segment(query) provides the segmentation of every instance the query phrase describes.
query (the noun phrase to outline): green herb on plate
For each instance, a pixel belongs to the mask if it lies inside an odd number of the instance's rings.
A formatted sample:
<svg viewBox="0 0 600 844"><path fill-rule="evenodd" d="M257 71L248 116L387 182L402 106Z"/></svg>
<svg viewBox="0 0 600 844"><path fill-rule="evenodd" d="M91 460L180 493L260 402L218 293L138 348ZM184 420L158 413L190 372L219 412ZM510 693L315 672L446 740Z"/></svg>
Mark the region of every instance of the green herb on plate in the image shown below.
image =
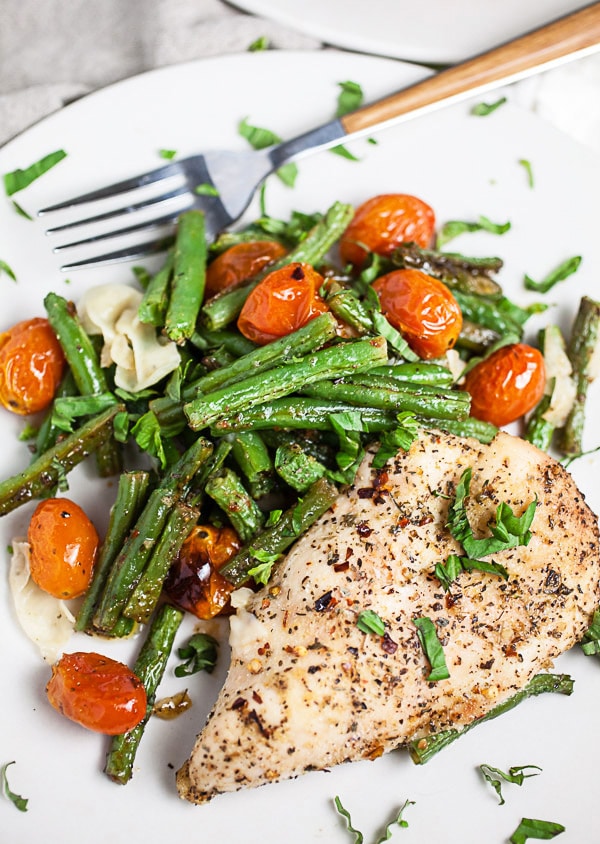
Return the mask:
<svg viewBox="0 0 600 844"><path fill-rule="evenodd" d="M11 196L15 193L25 188L38 178L49 170L67 156L63 149L50 153L24 169L19 168L11 172L4 174L4 185L7 196Z"/></svg>
<svg viewBox="0 0 600 844"><path fill-rule="evenodd" d="M523 844L530 839L543 840L550 840L565 831L565 827L558 823L535 819L523 818L510 839L511 844Z"/></svg>
<svg viewBox="0 0 600 844"><path fill-rule="evenodd" d="M4 273L10 277L14 282L17 282L17 278L15 273L9 265L9 264L4 261L0 259L0 274Z"/></svg>
<svg viewBox="0 0 600 844"><path fill-rule="evenodd" d="M383 844L391 838L392 834L392 828L396 825L402 828L408 828L408 823L403 817L405 809L409 806L414 805L414 801L406 800L391 821L387 823L381 835L376 839L375 844ZM334 804L337 811L346 821L347 829L354 837L354 844L363 844L364 840L364 835L357 829L353 825L350 813L343 805L339 797L337 795L334 799Z"/></svg>
<svg viewBox="0 0 600 844"><path fill-rule="evenodd" d="M481 102L473 106L471 110L471 114L477 116L488 116L507 102L507 97L500 97L497 101L490 103Z"/></svg>
<svg viewBox="0 0 600 844"><path fill-rule="evenodd" d="M440 229L436 241L436 249L440 250L443 246L451 240L464 233L483 231L500 236L510 230L511 226L511 222L501 223L494 223L488 217L481 215L477 221L471 221L453 220L446 222Z"/></svg>
<svg viewBox="0 0 600 844"><path fill-rule="evenodd" d="M248 46L248 52L260 52L269 49L270 45L269 40L267 36L260 36Z"/></svg>
<svg viewBox="0 0 600 844"><path fill-rule="evenodd" d="M534 188L534 182L533 171L532 166L530 161L526 159L520 159L519 164L524 168L527 175L528 184L530 188Z"/></svg>
<svg viewBox="0 0 600 844"><path fill-rule="evenodd" d="M159 150L159 156L164 159L169 160L173 160L177 154L177 150L163 148Z"/></svg>
<svg viewBox="0 0 600 844"><path fill-rule="evenodd" d="M508 773L484 763L478 766L485 780L492 786L499 798L499 804L503 805L505 802L502 792L502 781L521 786L525 779L539 775L542 769L534 765L514 766L510 767ZM531 769L532 773L525 773Z"/></svg>
<svg viewBox="0 0 600 844"><path fill-rule="evenodd" d="M259 150L282 142L282 138L267 128L250 125L246 119L242 119L238 125L238 130L240 135L247 140L254 149ZM298 173L298 169L295 163L291 162L279 168L276 172L281 181L288 187L293 187Z"/></svg>
<svg viewBox="0 0 600 844"><path fill-rule="evenodd" d="M383 636L385 633L385 623L375 611L371 610L365 610L360 612L357 618L357 626L362 632L379 636Z"/></svg>
<svg viewBox="0 0 600 844"><path fill-rule="evenodd" d="M185 646L178 649L178 657L185 661L175 668L174 672L177 677L189 676L196 673L204 671L211 674L214 669L216 664L218 653L218 643L216 639L210 635L205 633L198 633L193 635Z"/></svg>
<svg viewBox="0 0 600 844"><path fill-rule="evenodd" d="M445 658L443 648L439 640L434 622L429 617L413 618L421 646L431 666L431 670L427 678L427 682L436 682L450 677Z"/></svg>
<svg viewBox="0 0 600 844"><path fill-rule="evenodd" d="M582 256L574 256L564 261L544 278L540 281L534 281L529 275L525 275L524 281L524 285L526 289L540 293L545 293L552 289L556 284L566 279L577 271L582 261Z"/></svg>
<svg viewBox="0 0 600 844"><path fill-rule="evenodd" d="M28 799L21 796L13 792L9 787L7 775L7 770L9 766L16 763L12 761L3 765L0 769L1 785L4 796L12 802L19 811L26 812L27 810Z"/></svg>

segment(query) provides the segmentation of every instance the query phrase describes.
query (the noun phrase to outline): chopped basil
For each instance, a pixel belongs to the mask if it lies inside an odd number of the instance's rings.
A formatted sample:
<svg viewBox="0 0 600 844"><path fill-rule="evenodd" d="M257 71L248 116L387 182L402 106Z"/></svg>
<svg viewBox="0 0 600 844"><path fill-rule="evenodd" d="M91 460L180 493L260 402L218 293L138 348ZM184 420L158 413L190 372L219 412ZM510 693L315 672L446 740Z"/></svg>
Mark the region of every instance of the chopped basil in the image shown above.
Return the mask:
<svg viewBox="0 0 600 844"><path fill-rule="evenodd" d="M413 618L421 646L430 664L431 670L427 678L430 683L449 678L450 674L447 667L442 646L438 638L436 628L434 623L429 617Z"/></svg>
<svg viewBox="0 0 600 844"><path fill-rule="evenodd" d="M485 780L492 786L499 798L500 805L506 803L502 794L502 781L521 786L526 778L537 776L542 769L534 765L514 766L510 767L508 773L484 763L479 766L481 772ZM533 773L524 773L530 769Z"/></svg>
<svg viewBox="0 0 600 844"><path fill-rule="evenodd" d="M531 162L526 159L520 159L519 164L525 169L527 176L528 184L530 188L534 187L533 169L532 168Z"/></svg>
<svg viewBox="0 0 600 844"><path fill-rule="evenodd" d="M254 559L258 560L260 564L248 570L248 574L254 579L255 583L266 585L270 579L273 566L280 559L280 554L267 552L261 549L250 549L250 554Z"/></svg>
<svg viewBox="0 0 600 844"><path fill-rule="evenodd" d="M158 459L163 469L167 466L169 462L166 449L166 440L162 437L160 424L155 414L151 411L148 411L140 417L132 428L131 433L140 448L145 452Z"/></svg>
<svg viewBox="0 0 600 844"><path fill-rule="evenodd" d="M8 784L7 771L9 766L16 763L12 761L3 765L0 769L1 782L3 794L12 802L19 811L26 812L27 810L28 799L21 796L11 791Z"/></svg>
<svg viewBox="0 0 600 844"><path fill-rule="evenodd" d="M414 801L406 800L394 817L385 827L382 834L377 839L375 844L383 844L391 838L393 826L397 825L403 828L408 828L408 822L403 818L403 814L407 806L414 805ZM337 795L334 799L334 804L337 811L346 821L347 829L350 833L354 835L354 844L363 844L364 840L363 834L353 826L351 815L341 802L340 798Z"/></svg>
<svg viewBox="0 0 600 844"><path fill-rule="evenodd" d="M36 438L39 429L33 425L29 423L27 423L19 435L18 439L21 441L28 441Z"/></svg>
<svg viewBox="0 0 600 844"><path fill-rule="evenodd" d="M159 150L159 155L162 159L171 160L175 158L177 154L177 151L172 149L166 149L164 148Z"/></svg>
<svg viewBox="0 0 600 844"><path fill-rule="evenodd" d="M541 281L537 282L525 274L524 285L526 289L541 293L546 293L558 283L564 280L577 271L582 261L582 256L574 256L564 261Z"/></svg>
<svg viewBox="0 0 600 844"><path fill-rule="evenodd" d="M28 220L33 220L33 218L20 204L13 200L12 203L14 210L21 216Z"/></svg>
<svg viewBox="0 0 600 844"><path fill-rule="evenodd" d="M452 220L445 223L441 228L437 236L436 243L436 249L440 250L443 246L451 240L464 233L475 232L483 230L496 235L501 235L510 230L511 226L510 222L500 224L494 223L482 214L476 222L456 220Z"/></svg>
<svg viewBox="0 0 600 844"><path fill-rule="evenodd" d="M498 108L507 102L507 97L502 97L493 103L482 102L473 106L471 110L471 114L477 116L487 116L492 113Z"/></svg>
<svg viewBox="0 0 600 844"><path fill-rule="evenodd" d="M363 632L369 634L373 634L379 636L383 636L385 632L385 623L375 611L371 610L364 610L358 614L356 623L358 628Z"/></svg>
<svg viewBox="0 0 600 844"><path fill-rule="evenodd" d="M178 654L179 658L186 661L173 669L177 677L188 676L199 672L203 670L211 674L216 665L218 644L217 640L208 634L204 633L197 633L190 638L186 646L178 649Z"/></svg>
<svg viewBox="0 0 600 844"><path fill-rule="evenodd" d="M241 136L245 138L253 148L259 150L280 143L282 139L275 133L265 128L261 127L253 126L244 119L238 124L238 130ZM281 181L287 186L293 187L298 173L297 166L292 162L282 166L276 172Z"/></svg>
<svg viewBox="0 0 600 844"><path fill-rule="evenodd" d="M264 527L270 527L276 525L280 520L283 514L283 510L279 509L275 509L270 511L266 522Z"/></svg>
<svg viewBox="0 0 600 844"><path fill-rule="evenodd" d="M545 840L550 840L565 831L565 826L554 822L534 819L523 818L510 839L511 844L524 844L528 839Z"/></svg>
<svg viewBox="0 0 600 844"><path fill-rule="evenodd" d="M270 44L267 36L261 36L251 43L247 48L249 52L258 52L263 51L269 49Z"/></svg>
<svg viewBox="0 0 600 844"><path fill-rule="evenodd" d="M115 441L122 443L126 443L128 439L129 433L130 414L127 411L123 411L116 414L113 421L113 430Z"/></svg>
<svg viewBox="0 0 600 844"><path fill-rule="evenodd" d="M581 647L585 655L600 655L600 609L597 609L594 613L591 624L581 640Z"/></svg>
<svg viewBox="0 0 600 844"><path fill-rule="evenodd" d="M212 196L219 196L219 192L215 186L209 183L198 184L194 189L194 192L199 195Z"/></svg>
<svg viewBox="0 0 600 844"><path fill-rule="evenodd" d="M134 266L131 268L133 274L140 285L144 290L148 287L151 279L151 274L145 267L141 266Z"/></svg>
<svg viewBox="0 0 600 844"><path fill-rule="evenodd" d="M49 170L66 157L66 153L61 149L47 155L38 161L33 163L25 169L17 169L9 173L4 174L4 185L7 196L11 196L15 193L25 188L38 178Z"/></svg>
<svg viewBox="0 0 600 844"><path fill-rule="evenodd" d="M364 95L361 86L357 83L353 81L346 81L338 83L340 90L338 97L336 115L338 118L358 109L363 104Z"/></svg>
<svg viewBox="0 0 600 844"><path fill-rule="evenodd" d="M73 421L79 417L93 415L100 413L117 403L114 394L107 392L95 395L79 396L69 396L56 399L53 406L52 415L52 424L60 429L69 433L73 431Z"/></svg>
<svg viewBox="0 0 600 844"><path fill-rule="evenodd" d="M394 457L399 449L408 450L418 435L419 423L416 417L411 412L401 412L397 417L399 423L398 427L391 431L382 433L379 438L379 447L375 456L372 464L374 468L382 468L388 460Z"/></svg>
<svg viewBox="0 0 600 844"><path fill-rule="evenodd" d="M16 275L10 266L4 261L0 259L0 274L4 273L15 282L17 281Z"/></svg>

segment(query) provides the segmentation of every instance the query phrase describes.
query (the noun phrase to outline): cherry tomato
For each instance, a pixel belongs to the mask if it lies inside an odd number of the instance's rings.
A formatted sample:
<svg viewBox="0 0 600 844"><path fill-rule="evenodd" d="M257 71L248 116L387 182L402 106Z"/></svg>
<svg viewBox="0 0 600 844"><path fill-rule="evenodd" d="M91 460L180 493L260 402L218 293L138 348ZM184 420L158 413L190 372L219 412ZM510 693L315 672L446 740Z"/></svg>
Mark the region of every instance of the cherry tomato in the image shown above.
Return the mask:
<svg viewBox="0 0 600 844"><path fill-rule="evenodd" d="M353 218L340 240L340 254L342 261L360 267L370 251L383 256L389 256L401 243L414 242L423 248L430 247L435 227L435 214L431 207L417 197L407 194L382 194L368 200L357 208Z"/></svg>
<svg viewBox="0 0 600 844"><path fill-rule="evenodd" d="M328 310L328 306L319 295L319 290L324 281L323 277L309 265L304 263L291 263L282 268L269 273L248 296L240 314L237 325L243 335L259 345L264 345L296 330L318 315Z"/></svg>
<svg viewBox="0 0 600 844"><path fill-rule="evenodd" d="M275 260L286 254L286 247L275 241L254 241L235 244L216 257L208 266L206 274L205 297L209 298L220 292L234 287L255 275Z"/></svg>
<svg viewBox="0 0 600 844"><path fill-rule="evenodd" d="M229 527L217 528L207 525L200 525L195 527L191 534L183 544L177 560L171 568L164 585L164 591L171 602L202 619L209 619L229 610L229 597L235 587L218 573L218 569L234 556L241 547L241 543L235 531Z"/></svg>
<svg viewBox="0 0 600 844"><path fill-rule="evenodd" d="M116 735L129 731L144 719L146 712L147 698L145 689L140 679L123 663L93 652L77 652L63 655L52 667L52 675L46 687L47 697L52 706L68 718L88 729L108 735Z"/></svg>
<svg viewBox="0 0 600 844"><path fill-rule="evenodd" d="M379 298L382 311L392 325L400 331L412 349L422 358L429 359L441 356L455 344L462 327L462 313L456 299L443 283L419 270L401 269L380 277L372 285Z"/></svg>
<svg viewBox="0 0 600 844"><path fill-rule="evenodd" d="M472 396L471 415L500 427L516 420L534 407L543 396L546 379L546 374L543 356L538 350L526 344L518 343L501 347L470 370L465 377L464 389Z"/></svg>
<svg viewBox="0 0 600 844"><path fill-rule="evenodd" d="M30 547L30 570L32 580L42 589L57 598L70 599L83 594L89 586L98 550L99 538L96 529L85 513L78 505L66 498L50 498L40 502L33 513L28 530L28 540Z"/></svg>
<svg viewBox="0 0 600 844"><path fill-rule="evenodd" d="M45 409L51 403L63 373L65 365L65 359L60 345L47 319L35 318L17 324L0 335L0 403L9 410L20 415L25 415Z"/></svg>

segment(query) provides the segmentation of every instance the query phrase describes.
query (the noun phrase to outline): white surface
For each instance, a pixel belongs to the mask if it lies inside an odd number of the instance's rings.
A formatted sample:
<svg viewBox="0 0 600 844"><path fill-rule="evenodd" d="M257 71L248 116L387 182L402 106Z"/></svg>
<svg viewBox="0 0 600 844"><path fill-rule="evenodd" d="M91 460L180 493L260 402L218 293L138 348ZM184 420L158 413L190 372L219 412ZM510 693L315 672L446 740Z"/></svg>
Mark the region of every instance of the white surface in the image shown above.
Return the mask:
<svg viewBox="0 0 600 844"><path fill-rule="evenodd" d="M427 63L444 64L461 61L586 5L582 0L545 0L541 2L525 2L518 0L415 0L370 0L368 4L338 0L233 0L235 5L249 12L266 17L335 46L383 56Z"/></svg>
<svg viewBox="0 0 600 844"><path fill-rule="evenodd" d="M186 759L223 674L179 681L169 672L159 696L188 685L195 706L174 722L151 721L138 756L133 780L124 788L111 783L101 774L107 741L64 720L45 702L44 687L50 673L16 625L5 576L0 583L0 644L3 671L0 704L0 765L15 759L8 772L11 789L30 799L25 815L0 798L0 829L7 844L30 844L41 836L66 844L80 844L83 836L95 841L242 841L248 844L304 844L308 841L342 844L351 840L331 803L338 794L368 843L407 798L417 802L406 810L408 830L394 830L394 841L474 844L507 842L522 816L553 820L567 826L560 844L580 844L597 839L596 760L600 751L597 704L600 687L600 665L573 651L555 666L576 678L574 696L537 698L493 723L481 725L421 769L402 753L215 800L204 808L181 803L174 789L174 770ZM452 245L469 254L499 254L506 259L500 278L508 294L523 304L532 300L521 288L524 272L537 279L574 254L584 256L578 273L545 297L554 306L544 318L569 326L581 294L596 291L600 259L597 219L600 172L595 156L529 113L508 104L486 118L473 118L466 103L379 134L377 146L359 140L352 148L362 161L353 163L327 152L300 162L297 188L287 190L274 179L267 187L267 209L274 215L326 209L335 199L357 203L381 191L414 192L434 206L440 223L450 219L476 219L481 213L498 222L512 221L512 229L501 238L486 234L465 235ZM420 71L393 61L347 54L267 52L210 60L152 72L95 94L45 120L0 151L0 173L23 167L62 146L69 156L16 198L30 211L70 195L160 164L158 148L174 148L183 153L217 146L244 147L236 126L243 117L288 137L332 117L340 80L357 80L370 100L408 82ZM74 299L90 284L131 279L128 265L62 276L40 223L23 220L6 200L0 204L0 257L16 271L18 284L0 275L1 329L21 319L43 314L42 299L51 288ZM73 476L71 493L104 531L114 484L91 480L92 470ZM519 787L506 785L503 807L475 769L483 762L502 768L522 764L540 765L544 773ZM15 439L23 424L8 413L0 414L2 476L15 473L29 461L27 447ZM574 463L573 472L596 512L600 509L600 490L593 480L599 458L593 455ZM27 506L0 520L0 549L25 532L31 508ZM69 648L100 649L109 654L131 658L136 644L111 645L84 637ZM520 158L530 160L536 185L531 190ZM588 424L587 448L597 445L593 422ZM593 390L590 420L598 414L598 393ZM541 321L531 321L531 333Z"/></svg>

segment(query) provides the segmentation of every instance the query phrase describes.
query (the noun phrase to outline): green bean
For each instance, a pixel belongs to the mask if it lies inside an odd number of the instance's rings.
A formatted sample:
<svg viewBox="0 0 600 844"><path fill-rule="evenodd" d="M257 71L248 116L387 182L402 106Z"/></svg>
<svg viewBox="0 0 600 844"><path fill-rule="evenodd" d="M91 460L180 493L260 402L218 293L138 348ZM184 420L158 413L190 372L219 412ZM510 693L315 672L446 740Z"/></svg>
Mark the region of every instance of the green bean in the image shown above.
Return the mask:
<svg viewBox="0 0 600 844"><path fill-rule="evenodd" d="M92 582L86 593L78 613L75 630L91 632L96 605L107 579L111 568L132 526L142 511L146 499L149 482L149 474L141 470L124 473L120 475L116 498L111 509L107 531L95 568Z"/></svg>
<svg viewBox="0 0 600 844"><path fill-rule="evenodd" d="M37 457L56 444L58 437L63 435L64 431L54 424L53 419L53 411L56 400L60 398L77 395L77 387L71 369L68 369L60 384L53 403L38 430L35 442L35 450L32 460L38 459Z"/></svg>
<svg viewBox="0 0 600 844"><path fill-rule="evenodd" d="M170 567L175 561L184 542L197 522L199 515L199 509L188 505L185 501L177 500L168 515L167 520L141 576L122 612L124 617L145 624L156 607L162 591L162 587Z"/></svg>
<svg viewBox="0 0 600 844"><path fill-rule="evenodd" d="M166 261L160 270L154 275L145 291L138 309L138 317L141 322L150 324L158 328L163 328L169 299L169 292L174 263L173 251L169 250Z"/></svg>
<svg viewBox="0 0 600 844"><path fill-rule="evenodd" d="M470 416L462 420L446 419L428 419L425 417L418 417L421 426L428 429L435 428L462 437L472 437L485 444L491 442L498 433L498 428L491 423Z"/></svg>
<svg viewBox="0 0 600 844"><path fill-rule="evenodd" d="M326 467L313 456L305 452L299 444L295 443L280 445L276 450L274 466L279 476L291 487L300 493L304 492L317 480L325 475Z"/></svg>
<svg viewBox="0 0 600 844"><path fill-rule="evenodd" d="M344 342L319 351L281 367L264 372L198 398L183 407L192 430L200 430L240 410L284 396L325 377L340 377L379 365L387 360L387 346L383 337Z"/></svg>
<svg viewBox="0 0 600 844"><path fill-rule="evenodd" d="M205 352L218 347L223 347L235 358L244 356L257 348L255 344L236 331L228 329L222 329L218 331L210 331L203 327L195 331L190 339L191 344L200 351Z"/></svg>
<svg viewBox="0 0 600 844"><path fill-rule="evenodd" d="M493 719L512 709L527 698L550 692L571 695L573 688L573 681L568 675L540 674L535 676L520 690L505 701L494 707L481 717L458 729L450 729L419 739L412 740L408 747L411 758L417 764L425 764L438 752L479 724Z"/></svg>
<svg viewBox="0 0 600 844"><path fill-rule="evenodd" d="M490 277L490 273L497 272L504 266L502 259L495 257L474 258L457 254L422 248L414 243L405 243L396 248L391 256L393 263L405 268L418 269L442 281L451 289L455 288L463 292L489 296L500 296L502 292L497 282Z"/></svg>
<svg viewBox="0 0 600 844"><path fill-rule="evenodd" d="M332 506L339 494L335 485L322 477L312 485L297 504L285 511L277 523L263 531L220 569L220 574L237 587L248 580L248 572L258 564L256 554L280 555L322 515Z"/></svg>
<svg viewBox="0 0 600 844"><path fill-rule="evenodd" d="M272 264L247 283L231 291L219 294L208 301L201 309L201 322L213 331L222 328L237 318L248 295L267 274L290 263L299 262L314 264L319 262L339 238L349 223L354 213L353 207L336 202L300 243L285 256Z"/></svg>
<svg viewBox="0 0 600 844"><path fill-rule="evenodd" d="M450 387L455 378L447 367L434 363L414 362L405 362L398 364L390 364L368 370L370 375L384 376L396 378L402 381L418 384L427 384L438 387Z"/></svg>
<svg viewBox="0 0 600 844"><path fill-rule="evenodd" d="M205 217L202 211L193 209L185 212L179 216L174 251L173 274L168 305L165 317L165 333L172 340L181 345L193 335L204 293L206 270L206 258L207 250L205 232Z"/></svg>
<svg viewBox="0 0 600 844"><path fill-rule="evenodd" d="M250 493L254 499L258 499L272 490L274 485L274 466L268 449L262 437L256 432L243 432L235 435L232 439L232 456L246 480Z"/></svg>
<svg viewBox="0 0 600 844"><path fill-rule="evenodd" d="M126 733L112 737L104 772L115 782L125 784L130 780L137 750L147 722L152 712L158 687L163 677L167 662L172 650L175 637L184 615L182 611L165 603L157 612L153 620L147 636L132 670L142 682L146 690L147 702L146 715L141 723Z"/></svg>
<svg viewBox="0 0 600 844"><path fill-rule="evenodd" d="M0 516L10 512L30 500L43 497L56 488L60 479L90 454L95 452L112 439L114 417L125 410L124 405L115 405L102 413L91 419L74 432L67 436L34 460L25 470L7 479L0 483Z"/></svg>
<svg viewBox="0 0 600 844"><path fill-rule="evenodd" d="M220 474L211 476L205 486L206 494L211 497L226 515L243 542L247 542L255 536L263 526L264 520L263 514L256 503L245 488L239 477L233 470L226 468Z"/></svg>

